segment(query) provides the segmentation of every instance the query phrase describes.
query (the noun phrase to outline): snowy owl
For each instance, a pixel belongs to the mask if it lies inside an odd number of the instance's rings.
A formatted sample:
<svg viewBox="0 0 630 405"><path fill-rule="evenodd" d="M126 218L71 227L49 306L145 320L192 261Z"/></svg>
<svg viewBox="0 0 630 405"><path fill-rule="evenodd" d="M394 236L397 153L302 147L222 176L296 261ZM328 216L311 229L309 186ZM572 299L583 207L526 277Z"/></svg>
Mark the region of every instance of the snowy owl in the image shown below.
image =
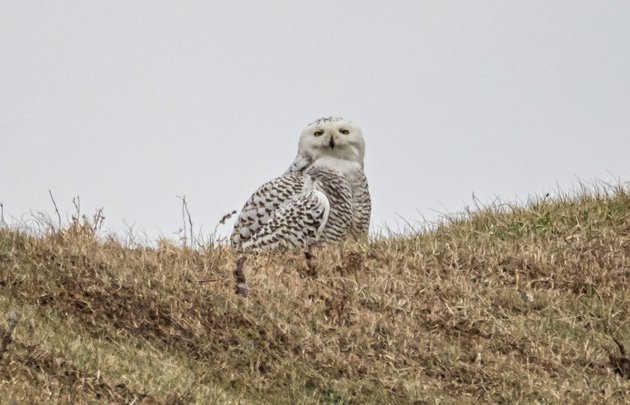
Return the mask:
<svg viewBox="0 0 630 405"><path fill-rule="evenodd" d="M246 251L258 252L271 249L289 247L304 247L308 250L306 256L310 266L310 247L317 242L339 242L350 236L357 238L367 235L371 211L371 201L364 169L365 142L360 127L352 122L339 117L325 117L311 123L301 132L297 155L285 174L262 185L245 204L236 222L230 239L232 246L241 252ZM246 288L242 270L244 256L239 259L235 273L238 282L242 278L241 287Z"/></svg>

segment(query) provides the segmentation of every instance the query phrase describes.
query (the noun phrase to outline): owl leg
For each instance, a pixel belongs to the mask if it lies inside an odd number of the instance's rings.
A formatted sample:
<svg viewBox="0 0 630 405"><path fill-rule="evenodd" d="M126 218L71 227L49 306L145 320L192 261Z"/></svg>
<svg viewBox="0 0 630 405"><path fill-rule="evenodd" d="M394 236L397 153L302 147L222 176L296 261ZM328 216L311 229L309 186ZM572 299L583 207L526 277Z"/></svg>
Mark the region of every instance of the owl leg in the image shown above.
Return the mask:
<svg viewBox="0 0 630 405"><path fill-rule="evenodd" d="M244 264L246 260L246 256L243 255L237 258L236 267L233 273L236 281L235 294L243 296L247 296L249 291L249 287L247 285L243 270Z"/></svg>
<svg viewBox="0 0 630 405"><path fill-rule="evenodd" d="M311 243L307 244L306 249L304 253L306 261L307 267L307 274L312 277L314 277L317 275L317 271L316 267L313 262L314 255L313 254L313 249L314 243Z"/></svg>

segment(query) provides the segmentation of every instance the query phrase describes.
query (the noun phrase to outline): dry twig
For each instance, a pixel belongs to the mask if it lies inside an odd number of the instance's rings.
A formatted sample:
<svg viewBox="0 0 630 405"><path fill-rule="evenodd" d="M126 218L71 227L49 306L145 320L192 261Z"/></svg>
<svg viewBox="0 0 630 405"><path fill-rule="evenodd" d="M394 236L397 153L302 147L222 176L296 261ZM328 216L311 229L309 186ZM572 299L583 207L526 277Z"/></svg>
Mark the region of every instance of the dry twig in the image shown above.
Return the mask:
<svg viewBox="0 0 630 405"><path fill-rule="evenodd" d="M190 238L190 242L188 247L194 248L193 224L186 200L186 195L183 196L177 196L182 202L182 210L183 232L183 237L182 237L185 249L187 247L187 243L186 243L189 232ZM187 225L186 218L188 221L188 232L187 229Z"/></svg>
<svg viewBox="0 0 630 405"><path fill-rule="evenodd" d="M48 190L51 199L56 213L58 218L58 230L62 229L61 228L62 222L60 213L58 209L58 207L54 198L52 194L51 190Z"/></svg>
<svg viewBox="0 0 630 405"><path fill-rule="evenodd" d="M7 225L4 219L4 207L2 202L0 202L0 228L6 227Z"/></svg>
<svg viewBox="0 0 630 405"><path fill-rule="evenodd" d="M620 352L620 356L616 356L609 352L609 357L611 366L614 372L626 378L630 378L630 357L627 355L623 344L618 341L615 337L612 337L613 341L617 344Z"/></svg>

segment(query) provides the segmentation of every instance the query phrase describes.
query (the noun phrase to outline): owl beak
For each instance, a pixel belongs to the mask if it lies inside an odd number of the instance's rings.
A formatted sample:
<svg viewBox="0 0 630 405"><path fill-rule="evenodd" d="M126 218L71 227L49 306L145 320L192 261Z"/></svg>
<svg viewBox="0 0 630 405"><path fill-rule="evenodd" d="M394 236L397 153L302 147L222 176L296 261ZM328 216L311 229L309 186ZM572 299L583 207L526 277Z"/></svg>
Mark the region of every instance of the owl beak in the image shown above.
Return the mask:
<svg viewBox="0 0 630 405"><path fill-rule="evenodd" d="M334 137L331 136L329 142L329 146L332 148L330 149L334 149L335 145Z"/></svg>

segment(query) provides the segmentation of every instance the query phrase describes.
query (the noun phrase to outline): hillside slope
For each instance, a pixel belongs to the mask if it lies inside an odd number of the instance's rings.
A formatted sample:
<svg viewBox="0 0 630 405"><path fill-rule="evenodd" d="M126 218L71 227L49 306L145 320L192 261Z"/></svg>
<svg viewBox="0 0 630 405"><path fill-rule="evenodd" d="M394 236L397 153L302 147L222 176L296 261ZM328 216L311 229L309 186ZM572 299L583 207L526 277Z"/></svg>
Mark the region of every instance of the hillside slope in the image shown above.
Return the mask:
<svg viewBox="0 0 630 405"><path fill-rule="evenodd" d="M199 251L184 250L163 241L158 248L126 248L115 242L96 239L90 225L77 223L60 232L37 237L10 230L0 230L0 334L11 311L20 316L11 342L0 361L0 398L9 401L84 403L92 401L158 403L384 403L480 401L529 402L628 402L630 380L613 372L608 352L620 354L611 337L630 343L630 193L619 190L602 195L535 203L525 209L484 209L415 237L384 238L368 243L346 243L342 249L327 246L316 251L317 274L308 274L301 252L272 253L249 259L246 269L252 291L245 300L234 295L231 272L236 258L230 250L218 247Z"/></svg>

